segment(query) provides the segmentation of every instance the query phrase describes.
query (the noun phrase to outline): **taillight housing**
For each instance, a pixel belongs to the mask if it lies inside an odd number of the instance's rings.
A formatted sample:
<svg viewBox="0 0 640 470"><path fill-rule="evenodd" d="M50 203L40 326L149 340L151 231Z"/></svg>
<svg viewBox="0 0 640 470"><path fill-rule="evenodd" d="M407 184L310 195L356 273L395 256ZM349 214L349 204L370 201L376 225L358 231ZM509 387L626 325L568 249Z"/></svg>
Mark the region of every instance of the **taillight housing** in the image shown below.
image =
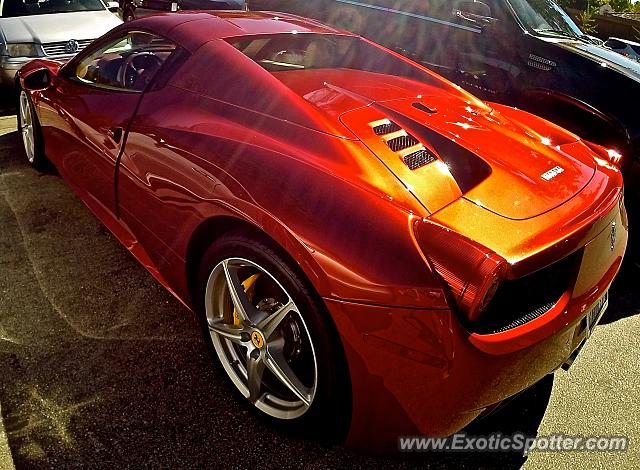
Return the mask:
<svg viewBox="0 0 640 470"><path fill-rule="evenodd" d="M623 158L622 154L615 149L611 148L607 148L603 146L587 141L583 141L592 151L598 155L597 162L602 165L602 161L613 166L618 169L620 168L623 162Z"/></svg>
<svg viewBox="0 0 640 470"><path fill-rule="evenodd" d="M433 268L447 285L457 306L470 322L478 319L489 304L507 273L508 263L499 255L487 248L457 233L439 225L426 220L419 220L415 226L415 232L418 243L425 256Z"/></svg>

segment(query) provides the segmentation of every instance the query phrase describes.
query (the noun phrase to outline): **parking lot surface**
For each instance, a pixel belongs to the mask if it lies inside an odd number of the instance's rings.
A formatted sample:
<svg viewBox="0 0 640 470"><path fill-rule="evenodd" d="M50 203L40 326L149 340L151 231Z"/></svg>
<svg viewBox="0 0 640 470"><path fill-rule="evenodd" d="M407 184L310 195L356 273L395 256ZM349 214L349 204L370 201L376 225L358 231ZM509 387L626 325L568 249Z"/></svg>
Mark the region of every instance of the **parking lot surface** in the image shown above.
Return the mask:
<svg viewBox="0 0 640 470"><path fill-rule="evenodd" d="M533 453L526 458L515 453L415 454L380 456L360 453L280 432L256 417L238 398L219 371L212 367L193 315L169 295L127 252L54 173L39 173L26 165L13 113L5 104L0 125L0 468L59 468L190 467L267 469L280 468L456 468L500 467L505 468L640 468L640 377L638 370L640 351L640 252L633 240L621 272L612 289L608 311L569 372L558 372L515 399L499 412L472 427L469 432L588 435L625 435L631 438L631 449L625 453Z"/></svg>

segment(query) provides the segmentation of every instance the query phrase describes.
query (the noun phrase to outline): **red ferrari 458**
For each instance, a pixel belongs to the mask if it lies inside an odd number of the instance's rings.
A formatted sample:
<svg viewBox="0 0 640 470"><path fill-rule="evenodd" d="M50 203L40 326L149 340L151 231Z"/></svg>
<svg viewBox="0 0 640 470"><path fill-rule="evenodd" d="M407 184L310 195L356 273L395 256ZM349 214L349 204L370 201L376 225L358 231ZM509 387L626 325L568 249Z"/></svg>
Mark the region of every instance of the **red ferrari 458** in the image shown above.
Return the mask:
<svg viewBox="0 0 640 470"><path fill-rule="evenodd" d="M79 196L159 282L199 316L214 359L248 403L275 421L343 436L352 445L373 447L403 434L448 435L575 358L607 306L607 291L621 264L628 236L621 175L614 163L616 155L523 111L481 101L421 66L364 39L302 18L272 13L196 12L154 16L120 25L65 64L36 59L20 71L19 124L28 160L37 168L51 162Z"/></svg>

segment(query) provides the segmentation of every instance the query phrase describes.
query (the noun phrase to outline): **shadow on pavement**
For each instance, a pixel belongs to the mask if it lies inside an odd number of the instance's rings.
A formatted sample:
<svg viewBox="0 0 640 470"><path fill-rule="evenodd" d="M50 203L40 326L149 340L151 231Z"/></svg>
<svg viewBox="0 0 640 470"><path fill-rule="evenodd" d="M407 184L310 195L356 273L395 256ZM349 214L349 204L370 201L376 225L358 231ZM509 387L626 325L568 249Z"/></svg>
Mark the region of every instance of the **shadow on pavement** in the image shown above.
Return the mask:
<svg viewBox="0 0 640 470"><path fill-rule="evenodd" d="M222 373L213 368L194 318L139 266L56 175L38 173L23 163L19 136L16 132L0 137L0 293L0 403L13 459L17 467L142 467L283 468L481 468L492 467L519 468L525 459L518 453L406 454L382 457L361 454L277 431L254 415L230 387ZM467 429L470 434L521 432L535 435L548 403L553 380L550 376L510 402L505 407Z"/></svg>
<svg viewBox="0 0 640 470"><path fill-rule="evenodd" d="M0 86L0 117L14 115L16 111L16 102L14 91L8 87Z"/></svg>

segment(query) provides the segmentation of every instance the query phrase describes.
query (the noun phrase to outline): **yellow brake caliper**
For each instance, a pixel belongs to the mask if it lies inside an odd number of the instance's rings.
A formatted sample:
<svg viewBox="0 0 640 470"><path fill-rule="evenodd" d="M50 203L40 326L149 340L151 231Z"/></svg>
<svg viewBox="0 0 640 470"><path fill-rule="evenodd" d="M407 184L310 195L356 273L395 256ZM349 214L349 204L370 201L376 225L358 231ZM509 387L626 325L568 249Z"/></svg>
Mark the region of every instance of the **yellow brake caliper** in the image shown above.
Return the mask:
<svg viewBox="0 0 640 470"><path fill-rule="evenodd" d="M253 303L253 299L255 288L255 284L258 278L260 277L261 273L256 273L243 281L242 285L247 297L251 303ZM233 318L235 326L241 326L241 320L234 306Z"/></svg>

